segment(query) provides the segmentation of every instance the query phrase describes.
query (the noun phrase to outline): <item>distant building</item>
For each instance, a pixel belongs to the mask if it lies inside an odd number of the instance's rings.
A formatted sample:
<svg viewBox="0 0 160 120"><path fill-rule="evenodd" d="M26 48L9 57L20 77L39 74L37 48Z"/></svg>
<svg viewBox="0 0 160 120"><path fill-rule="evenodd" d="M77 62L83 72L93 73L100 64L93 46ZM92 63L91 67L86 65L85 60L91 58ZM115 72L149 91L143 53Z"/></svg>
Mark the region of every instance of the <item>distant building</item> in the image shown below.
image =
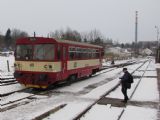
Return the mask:
<svg viewBox="0 0 160 120"><path fill-rule="evenodd" d="M106 48L112 47L113 45L112 40L106 40L105 42L104 40L103 46Z"/></svg>
<svg viewBox="0 0 160 120"><path fill-rule="evenodd" d="M152 50L151 50L147 48L145 49L143 49L141 53L142 55L147 56L145 55L149 56L154 54L153 53Z"/></svg>
<svg viewBox="0 0 160 120"><path fill-rule="evenodd" d="M108 58L112 59L114 58L115 59L120 59L127 58L131 57L131 52L130 52L126 49L125 49L118 47L109 47L111 48L106 48L105 50L106 58L110 57Z"/></svg>
<svg viewBox="0 0 160 120"><path fill-rule="evenodd" d="M146 48L152 51L152 55L155 55L156 54L156 50L158 46L158 41L140 41L139 40L138 45L141 50L140 51L142 54L143 49L147 49Z"/></svg>

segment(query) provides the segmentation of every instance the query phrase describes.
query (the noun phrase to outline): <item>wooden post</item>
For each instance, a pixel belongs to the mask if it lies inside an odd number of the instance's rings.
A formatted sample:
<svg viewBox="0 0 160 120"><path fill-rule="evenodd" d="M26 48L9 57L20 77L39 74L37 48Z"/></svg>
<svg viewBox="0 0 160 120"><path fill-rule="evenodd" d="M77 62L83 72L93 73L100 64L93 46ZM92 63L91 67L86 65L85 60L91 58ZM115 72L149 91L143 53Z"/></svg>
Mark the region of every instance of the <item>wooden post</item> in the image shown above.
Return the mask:
<svg viewBox="0 0 160 120"><path fill-rule="evenodd" d="M10 72L9 63L8 59L7 61L7 64L8 72Z"/></svg>

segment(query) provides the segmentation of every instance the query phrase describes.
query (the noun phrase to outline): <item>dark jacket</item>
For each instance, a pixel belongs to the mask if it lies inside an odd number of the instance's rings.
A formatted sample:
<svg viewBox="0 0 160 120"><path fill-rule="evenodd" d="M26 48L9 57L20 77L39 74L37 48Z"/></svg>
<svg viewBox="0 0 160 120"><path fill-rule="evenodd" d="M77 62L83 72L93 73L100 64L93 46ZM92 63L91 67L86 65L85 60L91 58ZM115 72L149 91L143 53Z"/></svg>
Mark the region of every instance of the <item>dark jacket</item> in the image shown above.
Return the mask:
<svg viewBox="0 0 160 120"><path fill-rule="evenodd" d="M123 90L125 88L126 89L130 89L131 87L131 82L132 84L131 80L132 82L131 77L133 78L131 74L127 71L125 71L124 75L119 79L121 79L121 83Z"/></svg>
<svg viewBox="0 0 160 120"><path fill-rule="evenodd" d="M125 71L124 75L119 79L121 79L121 83L131 83L130 81L130 77L132 75L127 71Z"/></svg>

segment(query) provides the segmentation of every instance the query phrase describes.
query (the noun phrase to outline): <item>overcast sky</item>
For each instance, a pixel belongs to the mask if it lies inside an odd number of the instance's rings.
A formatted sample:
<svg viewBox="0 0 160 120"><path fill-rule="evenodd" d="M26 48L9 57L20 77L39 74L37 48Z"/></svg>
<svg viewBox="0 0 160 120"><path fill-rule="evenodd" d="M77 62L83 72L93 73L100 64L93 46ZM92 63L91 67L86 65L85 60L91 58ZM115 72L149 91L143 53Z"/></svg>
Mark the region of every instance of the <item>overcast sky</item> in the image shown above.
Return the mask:
<svg viewBox="0 0 160 120"><path fill-rule="evenodd" d="M130 42L134 41L135 37L135 11L139 11L138 16L138 41L147 41L156 40L156 30L155 25L160 26L160 0L0 0L0 31L3 35L8 28L15 28L26 31L31 35L33 35L34 30L38 36L47 36L48 33L57 29L65 29L69 27L76 30L80 32L84 32L96 29L102 32L102 34L106 37L112 38L114 41L125 42Z"/></svg>

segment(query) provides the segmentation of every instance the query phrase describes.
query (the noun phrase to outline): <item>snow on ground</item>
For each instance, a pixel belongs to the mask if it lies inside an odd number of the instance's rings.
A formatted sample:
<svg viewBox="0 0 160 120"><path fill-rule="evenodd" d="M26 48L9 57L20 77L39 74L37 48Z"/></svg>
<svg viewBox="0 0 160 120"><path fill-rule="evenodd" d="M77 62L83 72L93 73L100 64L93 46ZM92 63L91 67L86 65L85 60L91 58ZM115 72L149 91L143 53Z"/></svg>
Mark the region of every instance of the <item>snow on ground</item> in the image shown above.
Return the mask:
<svg viewBox="0 0 160 120"><path fill-rule="evenodd" d="M144 76L151 76L155 78L146 78L144 77L142 78L137 90L136 91L132 99L134 100L141 101L151 101L155 102L153 101L158 102L159 100L159 95L157 83L157 74L156 67L154 63L154 59L149 65L147 68L147 70L144 74Z"/></svg>
<svg viewBox="0 0 160 120"><path fill-rule="evenodd" d="M51 115L45 119L43 120L49 120L47 119L56 120L72 120L78 115L80 111L82 111L87 107L91 105L91 102L89 102L85 101L87 102L83 101L84 102L78 101L80 102L75 102L69 103L66 107L61 110L57 112L56 113L56 114Z"/></svg>
<svg viewBox="0 0 160 120"><path fill-rule="evenodd" d="M84 117L83 116L81 120L117 120L119 115L120 115L123 110L123 108L115 107L109 105L105 106L107 105L98 105L96 104ZM158 112L154 109L148 109L140 107L132 106L127 106L126 110L125 111L120 120L156 120L156 112Z"/></svg>
<svg viewBox="0 0 160 120"><path fill-rule="evenodd" d="M4 94L16 91L26 88L20 84L11 84L13 85L1 86L0 87L0 94Z"/></svg>
<svg viewBox="0 0 160 120"><path fill-rule="evenodd" d="M54 108L59 105L66 104L64 108L58 111L44 119L45 120L70 120L74 118L79 112L83 111L83 109L92 104L99 98L103 95L114 86L119 83L119 76L122 75L122 68L118 68L110 72L102 74L92 78L78 82L62 88L55 89L55 91L59 91L63 93L56 92L48 96L44 97L39 97L39 99L33 100L30 104L20 106L10 110L0 113L0 118L3 120L8 120L12 119L21 120L29 120L34 118L41 114ZM148 108L129 105L125 108L121 107L115 107L108 105L96 105L81 119L84 120L101 120L105 119L112 120L117 120L117 118L124 109L126 109L121 119L122 120L157 120L157 110L152 108ZM148 70L145 74L145 76L152 76L152 78L143 77L135 93L135 94L131 100L140 101L151 101L158 102L159 98L156 80L155 75L156 77L156 66L153 60L148 68L147 68L148 62L144 66L141 70L134 73L135 76L142 76L143 72L146 68ZM98 84L98 82L102 82L107 80L107 82L103 84L92 89L84 94L77 94L77 92L83 91L87 86L92 85ZM116 98L123 98L121 91L121 86L115 92L108 95L107 97ZM139 80L137 77L132 85L132 88L128 91L128 95L131 96L131 94ZM8 90L16 89L21 86L11 86L13 87L0 88L0 91L5 93L7 89ZM130 72L134 72L132 71L143 63L140 63L135 65L131 65L127 67ZM109 79L112 78L112 81ZM25 96L24 95L19 96ZM9 102L9 97L8 100Z"/></svg>
<svg viewBox="0 0 160 120"><path fill-rule="evenodd" d="M89 93L81 96L82 97L78 97L82 99L82 101L75 102L73 101L72 103L68 103L68 105L63 109L57 112L53 115L50 115L50 116L45 119L48 120L46 119L56 120L72 120L80 111L82 112L84 108L87 108L85 107L89 106L94 103L94 101L98 99L103 95L106 93L106 89L107 91L113 88L113 86L115 86L119 81L119 79L114 79L116 80L113 80L108 83L96 88L92 90L93 91ZM98 119L94 119L92 120L96 120Z"/></svg>
<svg viewBox="0 0 160 120"><path fill-rule="evenodd" d="M108 73L101 74L97 76L89 78L85 80L77 82L72 84L72 86L66 86L62 88L57 89L57 91L61 91L61 92L65 91L72 92L79 92L86 88L88 86L92 84L92 85L97 83L97 84L105 80L106 82L108 81L107 78L111 78L115 76L115 74L119 74L117 73L121 72L121 69L116 69L113 68L105 70L106 72ZM98 78L101 76L101 79ZM109 72L108 72L106 71L111 71ZM114 70L112 71L109 70Z"/></svg>
<svg viewBox="0 0 160 120"><path fill-rule="evenodd" d="M107 82L107 78L109 78L116 77L112 79L115 79L109 82L106 83L108 84L105 84L92 90L93 91L86 94L83 96L82 97L97 99L101 97L102 95L106 93L106 90L109 90L113 88L113 86L117 85L119 82L120 81L119 78L122 74L122 68L118 68L114 70L100 75L89 79L88 80L73 84L72 86L69 86L58 89L58 90L62 92L65 91L74 92L78 92L86 87L90 84L93 83L91 84L98 82L106 80ZM130 65L128 68L131 72L143 63L141 63L134 65ZM131 67L133 69L130 69Z"/></svg>
<svg viewBox="0 0 160 120"><path fill-rule="evenodd" d="M157 117L157 110L151 108L147 108L132 106L127 106L127 107L122 117L121 116L121 120L158 120Z"/></svg>
<svg viewBox="0 0 160 120"><path fill-rule="evenodd" d="M70 102L71 98L65 98L67 97L63 95L59 96L56 96L56 95L51 98L50 97L44 98L43 97L37 100L34 100L30 103L26 105L23 105L19 107L17 107L14 109L9 110L1 113L0 115L0 119L1 117L2 119L3 120L4 117L4 120L30 120L34 118L51 109L53 109L53 108L62 104L64 104L69 100Z"/></svg>
<svg viewBox="0 0 160 120"><path fill-rule="evenodd" d="M133 60L130 59L128 60L116 60L114 61L116 65L117 64L122 64L128 62L132 62L134 60L132 59ZM107 67L108 65L108 67L111 66L112 66L111 61L107 61L103 60L102 66L103 66Z"/></svg>
<svg viewBox="0 0 160 120"><path fill-rule="evenodd" d="M119 86L116 91L115 91L105 97L116 98L123 99L123 94L121 92L121 86ZM136 87L136 86L139 81L140 80L136 78L135 77L134 82L133 84L132 82L131 89L128 89L128 96L130 97L132 92L133 92ZM144 72L142 71L137 71L132 75L135 76L142 76ZM133 66L134 67L130 66L128 67L128 71L131 72L133 71L133 67L135 69L135 66L137 67L136 68L137 68L139 64L137 65ZM144 68L143 66L143 69L147 67L148 66L145 66L149 64L147 63L146 63Z"/></svg>
<svg viewBox="0 0 160 120"><path fill-rule="evenodd" d="M117 78L109 82L108 83L98 87L94 89L90 92L86 94L81 96L80 98L85 99L99 99L102 95L106 94L106 91L108 91L113 88L113 86L117 85L119 82L119 78ZM48 119L55 120L53 119L69 120L73 119L73 116L70 116L70 112L71 113L68 107L67 106L70 106L70 103L69 105L65 106L67 107L57 112L53 115L50 115L50 116L46 118L46 120ZM76 111L77 111L76 109L80 107L78 106L85 107L80 105L82 105L85 104L83 100L83 103L79 102L77 103L79 104L74 104L74 108L72 103L71 105L72 106L71 109L72 109ZM108 110L108 112L110 111L111 113L114 113L111 115L115 115L114 112L118 110L117 109L123 110L121 109L123 108L115 108L114 111L111 112L110 110ZM66 118L62 117L62 115L69 115L65 117ZM98 116L97 118L95 116L94 119L92 118L93 120L97 120ZM122 67L119 71L119 72L122 71ZM118 111L117 115L121 114ZM104 112L100 114L107 114L105 113ZM103 76L99 76L100 79ZM97 114L99 113L95 114L97 116L99 115ZM140 64L137 66L138 67ZM108 74L110 73L105 73ZM89 105L92 103L88 104ZM116 116L115 118L117 118Z"/></svg>
<svg viewBox="0 0 160 120"><path fill-rule="evenodd" d="M157 114L158 110L151 108L141 107L129 105L128 104L126 108L113 107L109 105L100 105L96 104L81 120L95 120L99 119L104 120L108 119L111 120L117 120L117 116L119 116L123 111L124 109L124 113L122 116L120 120L157 120ZM146 101L159 102L159 96L157 83L157 79L155 78L142 78L141 81L138 79L134 79L134 83L132 84L132 88L128 90L128 96L131 96L131 94L134 90L138 82L140 81L140 83L133 97L132 99L131 97L131 102L132 100L139 101ZM118 89L112 93L106 96L106 97L113 98L118 98L123 99L123 96L121 92L121 87L118 87ZM140 69L142 70L147 68L148 71L149 70L156 70L154 69L153 68L153 63L148 67L148 69L146 65L142 68ZM133 74L137 76L137 74L141 76L143 74L140 70ZM149 72L148 72L144 74L147 76L151 76ZM156 71L152 71L151 75L152 74L154 77Z"/></svg>
<svg viewBox="0 0 160 120"><path fill-rule="evenodd" d="M133 71L134 70L139 67L140 67L140 65L144 64L142 63L136 63L138 64L129 65L131 66L126 66L126 67L131 74ZM142 65L143 69L147 67L148 63L149 62L145 63L145 67L143 66ZM141 69L142 69L142 68L141 67Z"/></svg>
<svg viewBox="0 0 160 120"><path fill-rule="evenodd" d="M9 78L13 77L14 69L14 65L15 59L13 55L9 55L8 57L2 56L0 56L0 78ZM12 84L14 85L0 86L0 95L3 94L4 94L20 90L25 88L25 87L19 84ZM9 72L8 70L8 66L9 65ZM8 61L9 64L8 65L7 62Z"/></svg>
<svg viewBox="0 0 160 120"><path fill-rule="evenodd" d="M103 95L108 88L107 89L107 85L110 89L114 85L118 83L118 80L115 81L117 82L110 82L110 84L109 85L105 84L105 86L99 87L98 88L98 93L97 91L93 89L91 93L94 93L92 94L87 94L88 97L82 96L83 97L79 97L80 101L76 102L78 98L75 97L77 96L74 96L66 94L65 96L53 95L53 97L46 99L41 100L33 102L25 107L25 106L20 107L13 110L10 110L2 115L5 116L3 117L10 118L10 116L7 116L7 114L11 114L15 111L17 111L12 117L22 119L22 113L23 115L24 113L23 117L24 116L23 119L26 120L30 119L32 117L29 115L30 116L26 115L28 116L24 115L27 114L29 109L30 112L34 111L35 115L34 115L35 117L41 114L42 110L41 108L45 109L46 111L54 108L55 107L49 105L53 105L68 103L65 108L55 113L54 116L60 117L67 116L68 114L68 117L63 120L70 120L71 119L81 111L87 106L92 105L90 104L94 103L95 99L97 99L102 95ZM101 76L97 76L96 80L99 81L104 80L104 75L102 74ZM62 91L65 90L71 91L72 85L69 87L64 87ZM117 69L115 73L119 72L121 70ZM69 113L72 113L68 110L73 110L72 114ZM79 82L81 83L76 83L79 84L83 84L83 82ZM86 80L90 83L90 80ZM18 112L21 112L21 114L18 114ZM58 90L60 89L56 89L56 91ZM76 92L74 91L72 90L72 92ZM56 100L56 98L58 99L60 100ZM66 101L70 101L69 103ZM112 72L111 77L113 74ZM81 87L83 88L82 85ZM23 113L22 111L23 108ZM78 88L77 90L79 90ZM90 95L90 99L89 97ZM36 112L35 110L36 108ZM64 119L60 119L62 120ZM62 98L63 97L65 98ZM60 116L59 115L60 113ZM63 116L62 115L63 113ZM13 117L14 116L16 117Z"/></svg>
<svg viewBox="0 0 160 120"><path fill-rule="evenodd" d="M0 78L2 78L13 77L14 67L14 65L15 59L13 55L11 55L7 57L3 56L0 56Z"/></svg>
<svg viewBox="0 0 160 120"><path fill-rule="evenodd" d="M141 77L142 76L144 72L142 71L135 71L133 75L134 78L134 76Z"/></svg>
<svg viewBox="0 0 160 120"><path fill-rule="evenodd" d="M156 78L157 76L157 71L146 71L144 75L145 76L151 76Z"/></svg>
<svg viewBox="0 0 160 120"><path fill-rule="evenodd" d="M87 114L88 115L86 115L79 120L117 120L118 118L118 117L123 109L124 108L111 107L111 105L100 105L96 104Z"/></svg>
<svg viewBox="0 0 160 120"><path fill-rule="evenodd" d="M135 93L132 98L132 100L141 101L149 101L158 102L159 100L159 96L157 83L157 79L155 78L142 78L140 83Z"/></svg>
<svg viewBox="0 0 160 120"><path fill-rule="evenodd" d="M148 66L149 62L147 62L138 70L145 71Z"/></svg>
<svg viewBox="0 0 160 120"><path fill-rule="evenodd" d="M10 95L4 98L6 99L3 99L3 96L0 103L3 104L5 104L11 101L13 101L19 99L25 98L31 95L32 94L26 93L15 93Z"/></svg>
<svg viewBox="0 0 160 120"><path fill-rule="evenodd" d="M8 73L9 71L8 72L8 67L7 60L9 64L9 69L12 73L14 70L14 64L15 60L13 55L11 55L7 57L3 56L0 56L0 70L1 72L5 72Z"/></svg>
<svg viewBox="0 0 160 120"><path fill-rule="evenodd" d="M87 113L81 120L98 120L96 119L104 120L108 119L109 120L117 120L117 118L121 115L122 111L124 113L120 119L121 120L157 120L157 112L159 112L155 109L151 108L142 107L127 105L127 107L126 108L121 107L117 107L111 106L108 104L107 106L105 105L99 105L97 104L88 112Z"/></svg>
<svg viewBox="0 0 160 120"><path fill-rule="evenodd" d="M157 63L155 67L158 68L160 68L160 63Z"/></svg>
<svg viewBox="0 0 160 120"><path fill-rule="evenodd" d="M159 100L159 96L157 83L157 79L155 78L142 78L138 87L138 88L135 93L131 100L140 101L149 101L158 102ZM117 90L107 96L107 97L114 98L118 98L123 99L123 94L121 92L121 86L117 88ZM139 79L134 79L134 83L131 85L131 89L128 89L128 96L131 96L131 94L134 90L136 86L139 81ZM155 70L154 72L156 72Z"/></svg>
<svg viewBox="0 0 160 120"><path fill-rule="evenodd" d="M98 99L105 94L106 94L106 89L107 91L110 90L119 83L119 79L114 79L116 80L113 80L108 83L96 88L92 90L93 91L89 93L84 95L84 96L81 97L87 98Z"/></svg>
<svg viewBox="0 0 160 120"><path fill-rule="evenodd" d="M147 69L149 71L156 70L157 64L156 65L154 60L152 60L152 61L149 65Z"/></svg>

